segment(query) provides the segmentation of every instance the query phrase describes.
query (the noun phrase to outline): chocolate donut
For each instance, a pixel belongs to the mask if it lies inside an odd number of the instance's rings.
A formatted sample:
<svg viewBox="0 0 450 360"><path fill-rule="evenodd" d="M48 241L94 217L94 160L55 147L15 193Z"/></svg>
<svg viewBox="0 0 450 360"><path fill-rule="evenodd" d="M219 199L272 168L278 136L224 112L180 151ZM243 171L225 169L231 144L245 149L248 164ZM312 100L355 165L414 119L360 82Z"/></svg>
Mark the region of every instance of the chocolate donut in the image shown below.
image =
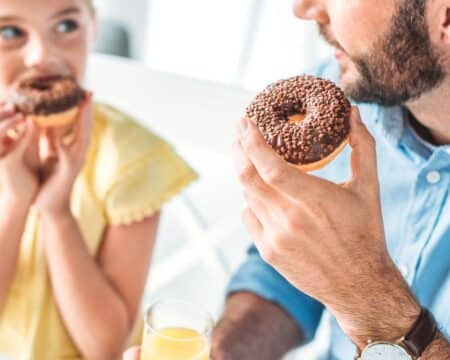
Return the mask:
<svg viewBox="0 0 450 360"><path fill-rule="evenodd" d="M73 78L67 77L52 76L26 80L18 84L10 95L8 101L16 106L17 110L25 115L32 115L41 126L58 126L65 125L71 121L76 113L76 109L85 97L85 92L77 83Z"/></svg>
<svg viewBox="0 0 450 360"><path fill-rule="evenodd" d="M253 102L247 107L246 114L251 119L255 119L258 127L266 140L276 152L288 162L306 171L316 170L332 160L346 146L350 128L349 120L351 111L351 105L340 88L330 81L306 75L302 75L279 81L268 86L264 91L257 95Z"/></svg>

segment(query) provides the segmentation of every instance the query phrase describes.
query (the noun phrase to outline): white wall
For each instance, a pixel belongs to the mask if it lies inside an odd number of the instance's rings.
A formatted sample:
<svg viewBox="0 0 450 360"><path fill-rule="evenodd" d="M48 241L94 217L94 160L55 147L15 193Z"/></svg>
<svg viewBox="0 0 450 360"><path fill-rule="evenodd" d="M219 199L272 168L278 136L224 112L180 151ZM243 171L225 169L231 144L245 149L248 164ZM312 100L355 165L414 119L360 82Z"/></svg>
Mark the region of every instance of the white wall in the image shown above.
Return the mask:
<svg viewBox="0 0 450 360"><path fill-rule="evenodd" d="M155 69L223 83L237 85L253 90L259 90L268 83L278 79L298 74L303 69L310 68L324 57L330 54L330 49L319 37L315 24L297 19L293 15L292 8L293 0L127 0L124 7L124 0L98 0L101 16L115 19L129 26L132 37L132 51L133 55Z"/></svg>
<svg viewBox="0 0 450 360"><path fill-rule="evenodd" d="M147 46L147 20L149 12L149 6L150 2L147 0L94 0L95 5L101 18L109 18L122 24L129 30L131 37L131 42L130 47L132 57L143 60L145 56L145 50Z"/></svg>

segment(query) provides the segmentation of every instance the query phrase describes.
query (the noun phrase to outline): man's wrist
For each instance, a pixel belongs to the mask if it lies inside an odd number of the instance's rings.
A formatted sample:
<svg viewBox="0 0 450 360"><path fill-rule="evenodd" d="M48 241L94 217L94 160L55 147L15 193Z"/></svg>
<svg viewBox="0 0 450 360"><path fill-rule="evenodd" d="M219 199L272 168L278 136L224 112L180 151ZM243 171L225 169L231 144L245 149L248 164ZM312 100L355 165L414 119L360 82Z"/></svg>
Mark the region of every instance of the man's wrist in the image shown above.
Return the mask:
<svg viewBox="0 0 450 360"><path fill-rule="evenodd" d="M395 266L390 266L375 277L367 281L366 286L358 286L353 294L349 294L344 301L337 302L327 306L334 315L346 333L360 349L366 346L369 341L396 341L407 334L419 316L421 308L407 284Z"/></svg>

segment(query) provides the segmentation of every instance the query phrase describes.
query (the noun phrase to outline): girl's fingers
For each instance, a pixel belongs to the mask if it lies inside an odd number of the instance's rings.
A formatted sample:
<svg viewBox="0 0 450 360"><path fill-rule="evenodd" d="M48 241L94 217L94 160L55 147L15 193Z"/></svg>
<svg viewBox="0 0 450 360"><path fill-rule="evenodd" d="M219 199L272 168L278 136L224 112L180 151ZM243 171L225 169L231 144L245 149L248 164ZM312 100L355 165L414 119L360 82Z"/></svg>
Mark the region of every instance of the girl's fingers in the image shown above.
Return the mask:
<svg viewBox="0 0 450 360"><path fill-rule="evenodd" d="M8 135L8 131L20 124L20 123L24 121L24 116L21 114L16 114L6 119L0 121L0 138L4 138L3 137Z"/></svg>
<svg viewBox="0 0 450 360"><path fill-rule="evenodd" d="M10 117L15 114L15 107L11 104L0 104L0 121L6 118Z"/></svg>

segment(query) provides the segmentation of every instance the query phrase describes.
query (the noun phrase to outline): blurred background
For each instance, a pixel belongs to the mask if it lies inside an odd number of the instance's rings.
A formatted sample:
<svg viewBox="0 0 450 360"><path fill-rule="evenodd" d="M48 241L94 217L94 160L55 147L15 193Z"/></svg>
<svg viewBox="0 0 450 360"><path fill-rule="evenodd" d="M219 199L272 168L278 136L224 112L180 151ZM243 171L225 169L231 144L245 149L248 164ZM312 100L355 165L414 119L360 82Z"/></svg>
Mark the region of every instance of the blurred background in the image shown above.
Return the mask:
<svg viewBox="0 0 450 360"><path fill-rule="evenodd" d="M101 21L100 36L97 50L134 58L155 69L257 90L271 81L296 74L302 69L309 68L330 53L330 49L319 39L315 24L296 19L292 14L293 0L150 0L97 0L96 4Z"/></svg>
<svg viewBox="0 0 450 360"><path fill-rule="evenodd" d="M224 295L228 281L245 257L245 251L252 242L241 222L241 211L244 205L240 188L235 178L230 153L235 123L243 114L246 106L258 91L272 81L298 74L316 65L332 52L319 37L315 24L296 19L292 12L293 0L117 0L97 0L96 5L100 22L98 42L88 71L88 81L97 98L112 103L135 116L142 124L161 135L175 146L177 150L199 173L201 179L165 207L157 247L145 297L144 305L161 298L177 298L201 304L218 319L224 302ZM313 359L326 340L326 329L322 329L318 340L301 354L303 358Z"/></svg>

